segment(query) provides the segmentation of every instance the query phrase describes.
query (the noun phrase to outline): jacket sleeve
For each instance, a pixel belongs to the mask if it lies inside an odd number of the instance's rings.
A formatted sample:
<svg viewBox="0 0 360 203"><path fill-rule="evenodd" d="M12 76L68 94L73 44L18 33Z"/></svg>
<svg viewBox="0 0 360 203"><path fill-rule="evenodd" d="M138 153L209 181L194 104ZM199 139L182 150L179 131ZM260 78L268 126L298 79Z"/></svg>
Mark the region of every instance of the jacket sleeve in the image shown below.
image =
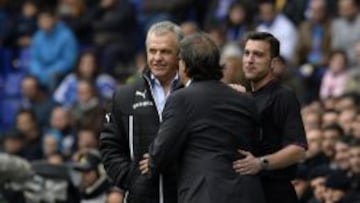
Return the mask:
<svg viewBox="0 0 360 203"><path fill-rule="evenodd" d="M124 119L127 115L120 109L126 106L123 102L119 97L121 95L126 95L126 97L130 97L130 94L126 94L126 91L122 91L119 89L113 98L113 106L111 114L107 114L106 117L103 129L100 135L100 150L102 157L102 161L104 165L106 171L108 175L116 185L123 189L128 189L129 176L132 166L130 156L130 151L128 143L128 139L126 127L126 120Z"/></svg>
<svg viewBox="0 0 360 203"><path fill-rule="evenodd" d="M181 97L176 97L174 92L174 95L170 96L167 101L163 113L163 120L161 124L157 135L153 142L150 146L149 152L150 156L150 167L151 173L158 171L162 172L166 170L167 166L177 159L182 151L185 142L187 138L187 119L186 115L188 114L185 109L184 102Z"/></svg>

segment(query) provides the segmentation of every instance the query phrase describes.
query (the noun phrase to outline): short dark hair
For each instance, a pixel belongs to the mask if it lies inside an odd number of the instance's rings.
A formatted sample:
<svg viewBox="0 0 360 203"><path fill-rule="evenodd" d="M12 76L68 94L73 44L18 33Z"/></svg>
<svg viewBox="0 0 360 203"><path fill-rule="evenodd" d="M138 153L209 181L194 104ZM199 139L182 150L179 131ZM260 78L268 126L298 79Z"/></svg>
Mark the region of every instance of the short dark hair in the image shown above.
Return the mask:
<svg viewBox="0 0 360 203"><path fill-rule="evenodd" d="M249 40L263 41L268 42L270 46L271 58L279 57L280 55L280 43L278 39L271 34L267 32L252 32L247 35L245 42L246 42Z"/></svg>
<svg viewBox="0 0 360 203"><path fill-rule="evenodd" d="M54 6L50 6L46 5L48 6L44 6L39 9L39 15L48 15L52 17L56 17L57 16L57 12L55 7Z"/></svg>
<svg viewBox="0 0 360 203"><path fill-rule="evenodd" d="M348 59L347 55L345 51L341 49L335 49L331 51L329 55L329 59L331 59L336 55L341 55L343 57L344 61L345 64L344 64L346 68L348 65Z"/></svg>
<svg viewBox="0 0 360 203"><path fill-rule="evenodd" d="M202 80L219 80L223 77L222 70L220 63L220 53L219 49L215 43L207 34L203 33L198 33L185 37L180 43L180 48L179 57L184 61L186 65L186 70L187 76L197 81Z"/></svg>
<svg viewBox="0 0 360 203"><path fill-rule="evenodd" d="M344 131L340 125L336 124L331 124L329 125L324 127L323 130L324 131L331 131L329 130L333 131L337 131L339 135L339 139L340 138L344 135Z"/></svg>

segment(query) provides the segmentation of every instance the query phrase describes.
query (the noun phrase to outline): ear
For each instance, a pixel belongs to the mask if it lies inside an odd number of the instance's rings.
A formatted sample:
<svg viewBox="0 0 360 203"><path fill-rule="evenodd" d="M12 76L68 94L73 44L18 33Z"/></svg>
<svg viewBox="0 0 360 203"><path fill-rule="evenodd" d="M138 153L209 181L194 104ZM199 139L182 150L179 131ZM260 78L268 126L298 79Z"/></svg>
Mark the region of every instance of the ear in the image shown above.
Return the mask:
<svg viewBox="0 0 360 203"><path fill-rule="evenodd" d="M271 59L271 63L270 66L271 70L275 69L273 68L279 65L279 63L281 63L279 58L277 57L275 57Z"/></svg>

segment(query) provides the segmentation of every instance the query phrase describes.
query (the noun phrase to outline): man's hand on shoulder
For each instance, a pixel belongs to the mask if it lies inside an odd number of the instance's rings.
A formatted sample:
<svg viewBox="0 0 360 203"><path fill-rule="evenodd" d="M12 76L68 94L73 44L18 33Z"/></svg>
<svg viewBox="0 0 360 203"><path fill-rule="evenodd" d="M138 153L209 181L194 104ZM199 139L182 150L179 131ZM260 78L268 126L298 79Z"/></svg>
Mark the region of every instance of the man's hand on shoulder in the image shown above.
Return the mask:
<svg viewBox="0 0 360 203"><path fill-rule="evenodd" d="M230 87L235 90L242 93L246 93L246 88L243 86L239 84L229 84Z"/></svg>

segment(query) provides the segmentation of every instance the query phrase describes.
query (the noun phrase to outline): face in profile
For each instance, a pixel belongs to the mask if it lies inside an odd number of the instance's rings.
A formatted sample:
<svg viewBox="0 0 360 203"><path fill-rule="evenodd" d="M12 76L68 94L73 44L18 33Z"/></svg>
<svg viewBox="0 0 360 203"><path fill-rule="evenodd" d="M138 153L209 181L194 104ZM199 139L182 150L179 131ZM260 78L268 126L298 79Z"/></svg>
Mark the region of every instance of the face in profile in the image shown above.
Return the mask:
<svg viewBox="0 0 360 203"><path fill-rule="evenodd" d="M175 76L178 69L178 58L177 54L178 50L177 42L175 34L170 32L160 34L154 33L150 33L147 38L147 45L146 49L147 53L147 62L150 70L155 77L161 81L165 81L170 79Z"/></svg>
<svg viewBox="0 0 360 203"><path fill-rule="evenodd" d="M180 80L183 85L187 85L186 84L188 78L186 74L186 65L184 61L183 60L179 60L179 72Z"/></svg>
<svg viewBox="0 0 360 203"><path fill-rule="evenodd" d="M245 76L245 78L251 81L256 82L261 80L266 77L270 73L271 69L271 61L270 44L264 41L258 40L248 40L245 45L244 52L242 59L243 65L243 69Z"/></svg>

